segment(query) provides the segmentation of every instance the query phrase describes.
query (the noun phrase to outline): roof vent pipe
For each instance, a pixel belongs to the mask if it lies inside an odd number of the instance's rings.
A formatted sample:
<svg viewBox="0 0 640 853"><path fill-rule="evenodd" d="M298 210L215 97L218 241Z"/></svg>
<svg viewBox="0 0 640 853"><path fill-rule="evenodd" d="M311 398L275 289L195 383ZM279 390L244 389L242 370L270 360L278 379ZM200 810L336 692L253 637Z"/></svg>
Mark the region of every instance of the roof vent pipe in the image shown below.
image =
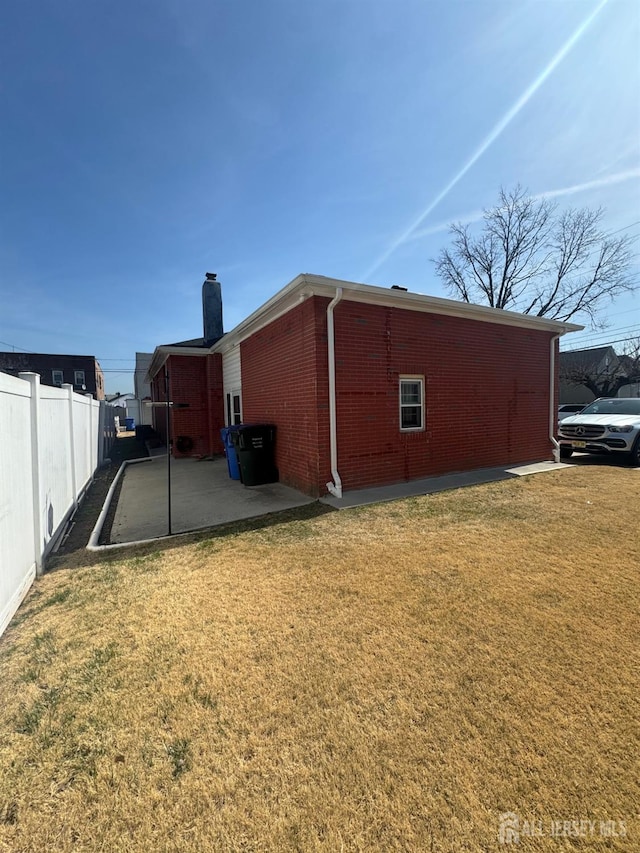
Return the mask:
<svg viewBox="0 0 640 853"><path fill-rule="evenodd" d="M342 298L343 292L342 288L338 287L334 298L329 304L327 308L328 363L329 397L330 454L331 471L332 481L326 483L327 490L337 498L342 498L342 482L337 469L337 430L336 407L335 358L335 343L334 308Z"/></svg>

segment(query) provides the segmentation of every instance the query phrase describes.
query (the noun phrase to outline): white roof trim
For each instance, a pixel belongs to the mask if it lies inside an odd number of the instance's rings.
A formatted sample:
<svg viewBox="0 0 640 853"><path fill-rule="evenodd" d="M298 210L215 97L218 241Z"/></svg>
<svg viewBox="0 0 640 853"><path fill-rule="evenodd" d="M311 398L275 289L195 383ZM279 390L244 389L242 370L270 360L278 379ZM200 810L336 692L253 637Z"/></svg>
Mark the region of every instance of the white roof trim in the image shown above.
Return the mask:
<svg viewBox="0 0 640 853"><path fill-rule="evenodd" d="M144 381L150 383L165 363L168 357L173 354L179 355L200 356L207 356L212 350L202 347L189 347L179 346L161 345L154 350Z"/></svg>
<svg viewBox="0 0 640 853"><path fill-rule="evenodd" d="M290 310L297 304L313 295L333 297L338 286L343 289L343 300L456 317L485 322L551 332L561 335L585 328L580 325L436 297L325 277L311 274L300 274L211 347L211 352L223 352L236 345Z"/></svg>

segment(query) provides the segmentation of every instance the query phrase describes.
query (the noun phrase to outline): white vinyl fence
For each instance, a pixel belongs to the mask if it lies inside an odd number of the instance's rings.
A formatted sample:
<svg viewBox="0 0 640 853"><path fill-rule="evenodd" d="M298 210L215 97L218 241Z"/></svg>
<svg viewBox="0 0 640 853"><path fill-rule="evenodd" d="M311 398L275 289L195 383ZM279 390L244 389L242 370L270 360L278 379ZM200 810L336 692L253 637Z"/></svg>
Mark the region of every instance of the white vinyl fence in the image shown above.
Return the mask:
<svg viewBox="0 0 640 853"><path fill-rule="evenodd" d="M38 374L23 373L17 378L0 372L0 636L5 629L36 576L41 573L44 559L56 542L96 471L108 453L114 438L113 409L105 403L94 400L90 395L74 394L71 384L59 388L41 385Z"/></svg>

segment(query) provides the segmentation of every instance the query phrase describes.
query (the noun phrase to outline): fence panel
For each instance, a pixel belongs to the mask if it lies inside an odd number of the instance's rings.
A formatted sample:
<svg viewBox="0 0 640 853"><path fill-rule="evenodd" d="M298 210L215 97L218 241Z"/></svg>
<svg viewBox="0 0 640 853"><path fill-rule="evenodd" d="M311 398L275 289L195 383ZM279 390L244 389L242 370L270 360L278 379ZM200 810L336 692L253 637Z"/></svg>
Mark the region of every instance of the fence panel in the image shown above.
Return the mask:
<svg viewBox="0 0 640 853"><path fill-rule="evenodd" d="M97 440L96 444L96 453L93 452L91 429L92 413L91 398L75 394L73 400L74 447L75 457L76 483L79 495L90 479L97 463Z"/></svg>
<svg viewBox="0 0 640 853"><path fill-rule="evenodd" d="M1 635L42 566L43 560L61 533L81 494L91 481L96 469L108 454L115 435L112 407L84 395L74 394L71 385L60 389L41 385L37 375L25 373L18 378L0 372L0 631Z"/></svg>
<svg viewBox="0 0 640 853"><path fill-rule="evenodd" d="M72 462L71 458L72 444L71 427L68 415L69 405L69 395L66 389L40 386L39 424L40 428L40 451L39 456L41 491L41 499L44 515L44 539L46 545L63 522L74 503Z"/></svg>
<svg viewBox="0 0 640 853"><path fill-rule="evenodd" d="M31 387L27 382L0 372L0 634L2 633L33 581L36 571L31 430Z"/></svg>

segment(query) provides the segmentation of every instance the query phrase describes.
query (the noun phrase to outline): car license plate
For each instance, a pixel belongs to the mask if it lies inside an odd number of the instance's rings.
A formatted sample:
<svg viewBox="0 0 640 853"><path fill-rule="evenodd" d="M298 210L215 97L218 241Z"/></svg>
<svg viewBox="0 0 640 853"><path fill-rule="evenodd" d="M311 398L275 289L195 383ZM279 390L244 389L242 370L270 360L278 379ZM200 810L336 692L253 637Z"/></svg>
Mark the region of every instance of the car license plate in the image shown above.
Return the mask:
<svg viewBox="0 0 640 853"><path fill-rule="evenodd" d="M577 448L585 448L586 446L586 442L584 441L573 441L572 443L572 447Z"/></svg>

